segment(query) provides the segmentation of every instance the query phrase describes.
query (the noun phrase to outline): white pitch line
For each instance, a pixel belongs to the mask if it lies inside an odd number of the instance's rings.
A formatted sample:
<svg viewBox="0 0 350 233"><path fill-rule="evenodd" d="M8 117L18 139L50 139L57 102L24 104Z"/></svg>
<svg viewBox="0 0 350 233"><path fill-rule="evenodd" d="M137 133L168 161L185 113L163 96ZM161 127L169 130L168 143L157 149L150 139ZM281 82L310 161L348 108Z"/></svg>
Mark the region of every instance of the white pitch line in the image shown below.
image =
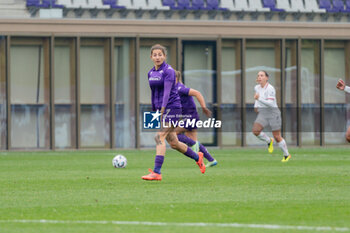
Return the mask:
<svg viewBox="0 0 350 233"><path fill-rule="evenodd" d="M47 220L43 219L39 220L34 220L24 219L22 220L16 219L14 220L0 220L0 223L37 223L60 224L103 224L126 225L133 225L156 226L166 226L189 227L214 227L237 228L248 228L263 229L286 230L299 230L322 231L332 231L345 232L350 231L350 228L344 227L315 226L300 226L282 225L260 224L252 224L230 223L183 223L161 222L153 222L131 221L100 221L78 220Z"/></svg>

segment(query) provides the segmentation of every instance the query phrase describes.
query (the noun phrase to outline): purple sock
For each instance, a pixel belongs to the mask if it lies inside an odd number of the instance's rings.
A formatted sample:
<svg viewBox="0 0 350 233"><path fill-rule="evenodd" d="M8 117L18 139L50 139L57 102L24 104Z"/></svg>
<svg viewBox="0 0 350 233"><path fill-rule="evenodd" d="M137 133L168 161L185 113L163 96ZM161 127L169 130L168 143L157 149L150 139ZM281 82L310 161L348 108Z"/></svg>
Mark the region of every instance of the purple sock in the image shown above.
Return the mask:
<svg viewBox="0 0 350 233"><path fill-rule="evenodd" d="M198 158L198 154L197 154L189 147L188 147L186 152L183 154L189 157L190 158L195 159L193 160L198 161L199 157Z"/></svg>
<svg viewBox="0 0 350 233"><path fill-rule="evenodd" d="M200 151L201 152L202 152L205 158L210 162L214 161L214 159L207 150L201 143L199 147Z"/></svg>
<svg viewBox="0 0 350 233"><path fill-rule="evenodd" d="M177 136L179 141L184 143L188 145L189 146L193 146L196 142L190 138L184 135L185 134L180 134L178 135Z"/></svg>
<svg viewBox="0 0 350 233"><path fill-rule="evenodd" d="M160 174L161 174L161 168L164 161L164 156L158 155L156 155L155 160L155 164L153 172Z"/></svg>

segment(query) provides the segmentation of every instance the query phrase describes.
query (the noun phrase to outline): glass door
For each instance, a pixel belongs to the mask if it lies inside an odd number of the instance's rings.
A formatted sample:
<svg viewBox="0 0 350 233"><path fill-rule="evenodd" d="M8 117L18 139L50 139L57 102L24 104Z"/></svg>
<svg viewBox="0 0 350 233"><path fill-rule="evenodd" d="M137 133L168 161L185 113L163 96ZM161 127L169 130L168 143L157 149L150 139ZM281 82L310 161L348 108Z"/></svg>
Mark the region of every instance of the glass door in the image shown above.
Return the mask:
<svg viewBox="0 0 350 233"><path fill-rule="evenodd" d="M212 117L216 119L217 95L216 90L216 41L183 41L182 72L184 84L188 87L199 91L203 96L207 105L211 110L213 114ZM217 146L217 133L215 129L198 129L198 141L204 144L213 146ZM208 118L203 113L197 100L195 98L195 102L201 120L204 121Z"/></svg>

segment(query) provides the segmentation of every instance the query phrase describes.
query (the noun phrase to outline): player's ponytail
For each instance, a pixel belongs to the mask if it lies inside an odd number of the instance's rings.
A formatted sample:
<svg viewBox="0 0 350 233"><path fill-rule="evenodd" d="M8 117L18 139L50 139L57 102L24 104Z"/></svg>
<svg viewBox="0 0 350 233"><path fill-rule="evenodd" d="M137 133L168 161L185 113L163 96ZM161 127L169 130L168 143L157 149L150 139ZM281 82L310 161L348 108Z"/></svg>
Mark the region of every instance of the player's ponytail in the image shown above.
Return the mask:
<svg viewBox="0 0 350 233"><path fill-rule="evenodd" d="M269 75L265 70L261 70L260 72L264 72L266 77L270 78L269 77Z"/></svg>
<svg viewBox="0 0 350 233"><path fill-rule="evenodd" d="M183 83L182 78L181 72L176 70L175 73L177 81L178 82Z"/></svg>

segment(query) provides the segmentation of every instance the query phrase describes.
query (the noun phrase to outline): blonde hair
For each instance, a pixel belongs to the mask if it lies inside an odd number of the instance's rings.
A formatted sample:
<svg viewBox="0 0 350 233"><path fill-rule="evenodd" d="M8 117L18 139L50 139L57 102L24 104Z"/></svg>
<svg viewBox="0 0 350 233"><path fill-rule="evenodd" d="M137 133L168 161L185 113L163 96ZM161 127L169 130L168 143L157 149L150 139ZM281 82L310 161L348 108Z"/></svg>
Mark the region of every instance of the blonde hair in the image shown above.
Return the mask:
<svg viewBox="0 0 350 233"><path fill-rule="evenodd" d="M175 70L176 77L178 82L183 83L182 78L181 72L177 70Z"/></svg>
<svg viewBox="0 0 350 233"><path fill-rule="evenodd" d="M156 44L152 46L151 49L151 56L153 51L158 49L162 51L162 53L166 56L167 55L167 51L165 47L159 44Z"/></svg>

